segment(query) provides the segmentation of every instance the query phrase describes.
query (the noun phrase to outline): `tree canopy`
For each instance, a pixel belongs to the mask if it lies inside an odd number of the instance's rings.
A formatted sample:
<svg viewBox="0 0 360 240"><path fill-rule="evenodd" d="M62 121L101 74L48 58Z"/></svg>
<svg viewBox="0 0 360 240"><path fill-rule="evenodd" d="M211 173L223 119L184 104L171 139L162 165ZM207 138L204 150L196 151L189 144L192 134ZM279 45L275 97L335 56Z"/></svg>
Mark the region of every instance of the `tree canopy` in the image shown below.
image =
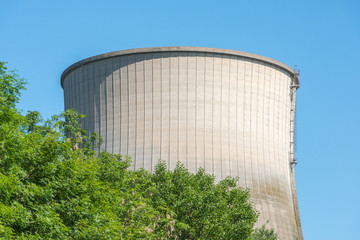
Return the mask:
<svg viewBox="0 0 360 240"><path fill-rule="evenodd" d="M258 216L250 200L248 191L237 187L235 179L230 177L216 184L214 176L206 174L202 168L196 173L190 173L180 162L173 171L169 171L165 163L160 160L153 173L143 170L129 171L130 157L103 152L98 154L91 149L101 143L94 132L89 138L78 122L82 115L77 114L75 110L69 110L44 122L38 112L29 112L24 116L15 106L19 100L21 90L25 89L25 83L14 71L8 71L4 63L0 62L0 239L251 239L255 236L253 228Z"/></svg>

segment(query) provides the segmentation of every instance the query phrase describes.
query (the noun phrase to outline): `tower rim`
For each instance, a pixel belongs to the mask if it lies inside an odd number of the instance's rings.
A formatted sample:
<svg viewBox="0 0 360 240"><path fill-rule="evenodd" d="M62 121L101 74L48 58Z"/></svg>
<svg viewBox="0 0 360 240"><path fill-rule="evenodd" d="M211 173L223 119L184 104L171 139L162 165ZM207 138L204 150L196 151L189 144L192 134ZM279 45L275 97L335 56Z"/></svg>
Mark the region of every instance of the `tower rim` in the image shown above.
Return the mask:
<svg viewBox="0 0 360 240"><path fill-rule="evenodd" d="M285 64L277 60L267 57L252 53L235 50L217 48L201 47L175 46L169 46L167 47L158 47L138 48L116 51L114 51L89 57L74 63L64 70L61 76L61 87L64 88L63 84L66 76L72 71L77 68L90 63L101 60L114 57L129 55L134 54L164 52L188 52L207 53L220 54L225 55L242 57L250 59L253 59L267 63L277 66L289 73L291 76L295 78L298 84L298 78L296 74L292 68Z"/></svg>

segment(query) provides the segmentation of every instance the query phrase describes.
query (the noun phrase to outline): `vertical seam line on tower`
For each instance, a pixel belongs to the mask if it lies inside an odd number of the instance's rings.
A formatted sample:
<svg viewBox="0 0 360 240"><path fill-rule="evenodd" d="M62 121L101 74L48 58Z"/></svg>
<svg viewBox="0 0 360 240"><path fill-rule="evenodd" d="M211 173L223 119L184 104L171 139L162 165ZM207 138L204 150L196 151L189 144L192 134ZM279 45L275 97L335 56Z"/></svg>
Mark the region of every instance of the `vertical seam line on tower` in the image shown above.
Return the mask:
<svg viewBox="0 0 360 240"><path fill-rule="evenodd" d="M103 74L102 78L104 85L102 89L103 90L104 102L104 108L101 108L101 117L103 121L104 119L104 128L102 123L101 127L101 130L105 132L105 147L103 148L107 149L108 147L108 126L107 119L108 113L107 109L108 105L107 98L108 100L107 87L108 83L107 82L106 71L107 63L107 59L106 59L102 61L103 63L103 69L102 74ZM106 114L103 114L104 113Z"/></svg>
<svg viewBox="0 0 360 240"><path fill-rule="evenodd" d="M98 107L97 111L98 119L98 128L99 136L102 136L101 127L101 84L102 83L98 82L99 87L98 96L99 101L98 102ZM100 64L101 63L97 64L98 68L99 68L98 72L99 76L101 72L100 69ZM99 146L99 153L101 150L101 146ZM101 75L100 78L101 80ZM106 145L106 142L105 143Z"/></svg>
<svg viewBox="0 0 360 240"><path fill-rule="evenodd" d="M169 114L168 112L169 116L168 131L168 169L170 169L170 165L171 159L170 161L171 156L170 152L171 144L171 53L169 53L169 71L168 75L169 81Z"/></svg>
<svg viewBox="0 0 360 240"><path fill-rule="evenodd" d="M265 88L266 84L266 66L264 63L263 68L263 81L262 86L263 84L262 103L262 112L264 115L262 119L262 151L262 161L265 167L263 170L264 174L263 178L264 182L263 185L264 183L265 194L269 194L267 193L271 191L269 191L267 181L267 168L270 166L267 166L266 161L264 145L265 146L265 104L266 92ZM268 208L267 207L267 212L269 212ZM265 220L269 220L271 219L267 219ZM270 178L269 181L271 181ZM268 206L263 206L266 207ZM265 218L267 217L266 215Z"/></svg>
<svg viewBox="0 0 360 240"><path fill-rule="evenodd" d="M272 174L274 167L272 162L271 161L272 157L271 159L270 148L267 152L268 154L267 159L269 164L270 188L270 190L272 194L272 196L275 196L276 195L276 191L274 191L274 184L272 178ZM272 76L272 68L270 68L269 67L268 89L267 87L269 100L268 103L268 110L270 114L271 104L271 94ZM268 134L267 145L270 147L271 142L270 137L271 128L270 127L270 117L268 114L268 120L267 118L268 124ZM272 217L274 219L275 223L277 224L275 213L274 215L270 215L270 222ZM270 207L268 206L269 207L269 211L270 211Z"/></svg>
<svg viewBox="0 0 360 240"><path fill-rule="evenodd" d="M236 107L235 112L236 116L235 129L235 141L236 145L235 149L236 153L236 165L237 163L236 171L238 178L239 176L239 166L238 149L238 80L239 82L238 76L239 72L238 65L239 59L236 57L233 59L236 60L236 95ZM240 178L238 181L239 182Z"/></svg>
<svg viewBox="0 0 360 240"><path fill-rule="evenodd" d="M244 70L243 71L243 107L242 119L243 123L242 132L243 138L242 136L243 152L243 166L244 178L245 186L248 187L248 183L246 167L246 160L245 141L245 120L244 122L245 116L245 108L246 100L245 102L246 88L246 71L247 63L246 65L247 60L245 59L243 59Z"/></svg>
<svg viewBox="0 0 360 240"><path fill-rule="evenodd" d="M222 112L223 108L222 106L223 100L223 56L220 56L221 59L220 64L220 112L219 116L220 120L220 139L221 143L223 141L222 137L223 137L222 131L223 129L222 122L223 116ZM223 160L222 162L223 156L223 148L221 144L220 145L220 160L221 158L220 165L220 176L222 180L223 178Z"/></svg>
<svg viewBox="0 0 360 240"><path fill-rule="evenodd" d="M198 167L197 149L197 130L198 132L197 123L197 90L197 80L198 82L197 75L198 77L197 70L197 63L198 65L197 59L197 55L194 54L195 58L195 91L195 132L195 160L195 171L197 171Z"/></svg>
<svg viewBox="0 0 360 240"><path fill-rule="evenodd" d="M260 196L261 192L261 176L259 165L259 143L259 103L259 91L260 83L259 85L260 63L257 61L255 61L257 68L256 92L256 108L257 110L255 115L256 117L255 125L256 127L256 138L257 148L256 155L257 169L258 177L257 175L259 187L258 186L259 194Z"/></svg>
<svg viewBox="0 0 360 240"><path fill-rule="evenodd" d="M127 99L128 97L127 105L128 103L127 110L127 150L127 154L129 154L129 136L130 130L129 132L130 126L130 95L129 78L129 58L128 56L126 57L127 63L127 67L126 65L127 72L126 70L127 82Z"/></svg>
<svg viewBox="0 0 360 240"><path fill-rule="evenodd" d="M95 85L95 79L94 66L91 67L92 73L92 86L93 84L92 94L93 98L92 98L94 106L95 106L93 110L94 119L93 120L93 126L94 132L95 132L99 134L99 139L100 137L100 133L97 131L96 126L96 116L97 106L96 97L96 93L95 89L96 89L94 85Z"/></svg>
<svg viewBox="0 0 360 240"><path fill-rule="evenodd" d="M256 138L257 148L256 155L257 169L258 177L257 175L258 181L258 193L260 197L262 194L262 181L261 181L263 176L261 176L260 168L259 149L260 148L259 143L259 137L260 139L259 132L259 122L260 124L259 117L260 119L259 113L259 109L260 109L259 105L260 100L259 102L260 94L259 96L260 80L260 62L256 61L255 61L257 68L257 76L256 85L257 83L256 92L256 107L257 111L256 112L256 122L255 120L256 126ZM264 212L264 208L262 203L261 205L261 209L263 213ZM263 162L263 158L261 161ZM263 218L263 216L260 217Z"/></svg>
<svg viewBox="0 0 360 240"><path fill-rule="evenodd" d="M104 108L105 116L104 115L103 119L105 122L105 134L106 138L105 149L107 149L108 145L108 123L107 119L108 113L108 96L107 92L108 84L106 75L107 61L108 60L104 60L103 75L104 73L103 78L105 83L103 88L105 100L105 110Z"/></svg>
<svg viewBox="0 0 360 240"><path fill-rule="evenodd" d="M274 98L273 101L273 111L275 114L273 114L272 135L273 140L273 144L276 144L275 139L275 126L276 118L275 120L276 113L276 98L277 80L278 76L277 75L277 71L275 71L274 85L273 94ZM278 161L276 161L276 156L275 149L277 148L274 148L273 156L273 160L275 161L276 176L278 176L280 171ZM281 213L276 213L275 216L277 224L282 227L282 218ZM280 194L280 190L281 188L279 180L277 178L277 186L278 184L277 192L278 197ZM276 67L275 70L277 70Z"/></svg>
<svg viewBox="0 0 360 240"><path fill-rule="evenodd" d="M252 59L248 61L251 63L251 67L250 88L250 98L249 96L250 104L249 114L250 120L250 124L249 128L250 132L250 138L249 142L250 150L250 155L249 159L250 159L251 172L251 176L252 182L251 180L252 186L252 191L254 191L254 179L253 164L252 147L252 142L253 138L252 133L253 129L252 128L252 111L253 103L252 99L253 83L253 61Z"/></svg>
<svg viewBox="0 0 360 240"><path fill-rule="evenodd" d="M232 167L231 160L231 146L230 141L232 141L231 134L230 128L231 130L230 119L231 116L230 111L230 103L231 99L232 99L230 95L231 77L231 63L232 58L230 56L228 59L229 66L228 64L229 71L228 80L228 154L229 162L228 175L229 173L231 177L232 176L231 165Z"/></svg>
<svg viewBox="0 0 360 240"><path fill-rule="evenodd" d="M205 171L207 170L206 167L206 163L205 165L206 159L206 109L205 105L206 101L206 53L204 53L204 77L204 97L204 115L203 113L204 124L203 129L204 127L204 133L203 138L204 136L203 143L203 154L204 152L203 159L203 163L202 165Z"/></svg>
<svg viewBox="0 0 360 240"><path fill-rule="evenodd" d="M213 53L212 56L213 67L212 82L212 172L215 173L214 164L214 100L214 91L215 73L215 58Z"/></svg>
<svg viewBox="0 0 360 240"><path fill-rule="evenodd" d="M114 150L115 134L115 103L115 95L114 74L114 57L111 61L112 81L112 102L113 110L112 108L113 118L113 124L112 137L113 141L112 146L112 153L116 152Z"/></svg>
<svg viewBox="0 0 360 240"><path fill-rule="evenodd" d="M119 118L120 118L119 121L119 144L120 154L122 151L122 113L122 93L121 95L122 89L122 79L123 81L121 74L121 67L122 69L121 61L121 57L119 57L119 103L120 101L119 106L120 111Z"/></svg>
<svg viewBox="0 0 360 240"><path fill-rule="evenodd" d="M137 79L137 62L136 58L137 54L135 54L134 57L134 78L135 90L135 129L134 144L135 142L134 151L134 168L136 167L137 161L137 140L138 116L138 105L137 96L138 96L137 92L138 88Z"/></svg>
<svg viewBox="0 0 360 240"><path fill-rule="evenodd" d="M162 123L163 121L163 103L162 105L163 99L162 100L163 92L163 80L162 75L163 67L163 53L159 53L160 57L160 159L162 159L162 144L163 140L162 137L164 128Z"/></svg>
<svg viewBox="0 0 360 240"><path fill-rule="evenodd" d="M177 125L178 123L177 130L177 161L179 161L180 148L179 144L180 145L179 139L180 135L180 76L179 78L180 72L180 53L178 53L178 62L177 60L178 65L177 74L177 78L178 88L177 86L178 94L177 96L178 100L178 111L177 118L178 118Z"/></svg>
<svg viewBox="0 0 360 240"><path fill-rule="evenodd" d="M154 79L154 72L153 74L154 67L153 65L154 53L151 53L152 58L151 58L152 76L151 82L152 88L151 90L152 94L151 99L152 97L152 136L151 153L151 171L153 171L153 161L154 155L153 157L154 141L154 83L153 85Z"/></svg>
<svg viewBox="0 0 360 240"><path fill-rule="evenodd" d="M189 168L189 155L188 151L189 145L189 138L188 129L189 119L188 107L189 87L189 67L188 59L189 57L189 53L187 53L186 56L186 63L187 61L186 68L186 87L187 85L186 94L186 167Z"/></svg>
<svg viewBox="0 0 360 240"><path fill-rule="evenodd" d="M143 158L142 167L145 168L145 152L146 134L146 99L146 75L145 73L146 69L145 62L146 56L144 53L143 58L143 62L142 60L143 66L143 80L144 98L143 100L144 104L144 108L143 113L144 117L143 124L143 135L144 133L143 142Z"/></svg>

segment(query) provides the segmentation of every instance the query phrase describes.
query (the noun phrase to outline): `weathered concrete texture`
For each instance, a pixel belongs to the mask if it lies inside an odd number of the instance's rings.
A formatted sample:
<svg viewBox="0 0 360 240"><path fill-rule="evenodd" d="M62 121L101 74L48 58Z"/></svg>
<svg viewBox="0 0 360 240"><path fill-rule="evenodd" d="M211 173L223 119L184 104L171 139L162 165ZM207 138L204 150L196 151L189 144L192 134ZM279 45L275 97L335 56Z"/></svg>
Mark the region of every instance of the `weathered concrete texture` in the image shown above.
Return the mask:
<svg viewBox="0 0 360 240"><path fill-rule="evenodd" d="M215 175L219 180L229 176L239 176L239 186L250 188L252 197L261 214L258 225L262 225L269 220L268 226L276 229L281 239L302 239L293 172L289 163L293 129L291 107L295 100L290 101L290 86L295 77L290 67L279 62L262 56L229 50L183 47L165 47L120 51L97 56L76 63L65 70L62 77L65 99L65 109L74 108L88 117L83 120L83 127L89 132L97 131L104 139L104 143L99 149L114 153L128 154L133 158L132 169L144 168L152 172L158 159L166 160L171 170L176 166L177 161L183 162L189 170L194 171L201 167L207 172Z"/></svg>

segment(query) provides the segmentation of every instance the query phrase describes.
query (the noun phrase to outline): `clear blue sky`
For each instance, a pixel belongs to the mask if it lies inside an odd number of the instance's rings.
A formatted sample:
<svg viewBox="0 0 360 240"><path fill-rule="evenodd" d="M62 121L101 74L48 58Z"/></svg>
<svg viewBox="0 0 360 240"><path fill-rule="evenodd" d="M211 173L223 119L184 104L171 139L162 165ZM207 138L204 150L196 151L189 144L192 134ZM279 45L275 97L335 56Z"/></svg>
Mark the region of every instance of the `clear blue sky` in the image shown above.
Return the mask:
<svg viewBox="0 0 360 240"><path fill-rule="evenodd" d="M21 101L20 108L24 110L38 110L46 118L63 110L63 93L60 84L60 76L63 70L71 64L84 58L107 52L132 48L159 46L194 46L224 48L250 52L276 59L291 66L298 65L301 70L301 87L298 92L297 116L298 124L298 151L299 163L296 168L297 190L304 236L306 240L333 239L359 239L360 213L360 158L359 154L360 118L360 0L296 1L261 1L210 1L170 1L94 1L66 0L60 1L12 0L0 2L0 60L9 62L9 68L18 70L21 76L27 79L29 83Z"/></svg>

